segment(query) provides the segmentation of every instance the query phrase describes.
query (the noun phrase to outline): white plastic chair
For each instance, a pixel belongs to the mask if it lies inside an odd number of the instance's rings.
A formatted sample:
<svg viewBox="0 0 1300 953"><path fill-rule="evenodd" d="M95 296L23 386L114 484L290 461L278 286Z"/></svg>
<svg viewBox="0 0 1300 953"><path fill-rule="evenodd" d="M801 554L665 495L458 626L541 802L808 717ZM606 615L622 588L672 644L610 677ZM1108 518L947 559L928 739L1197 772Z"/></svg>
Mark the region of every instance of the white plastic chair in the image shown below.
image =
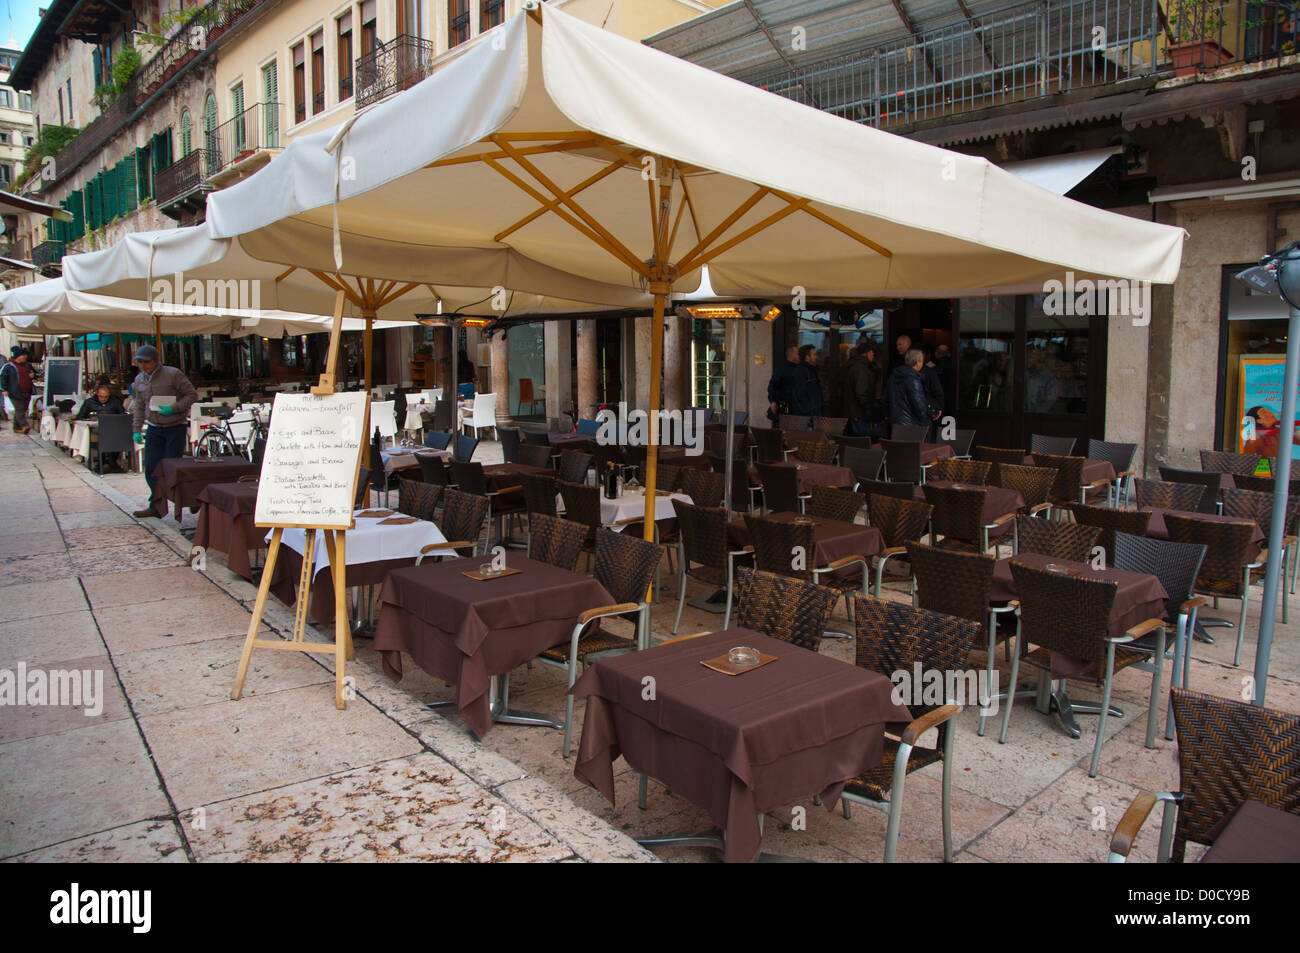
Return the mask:
<svg viewBox="0 0 1300 953"><path fill-rule="evenodd" d="M495 408L497 395L484 393L476 395L471 406L460 410L460 424L462 429L468 427L474 431L474 436L478 436L478 430L484 428L493 428L494 438L496 425Z"/></svg>
<svg viewBox="0 0 1300 953"><path fill-rule="evenodd" d="M371 402L371 429L378 428L382 438L395 438L397 433L397 425L395 417L395 401Z"/></svg>

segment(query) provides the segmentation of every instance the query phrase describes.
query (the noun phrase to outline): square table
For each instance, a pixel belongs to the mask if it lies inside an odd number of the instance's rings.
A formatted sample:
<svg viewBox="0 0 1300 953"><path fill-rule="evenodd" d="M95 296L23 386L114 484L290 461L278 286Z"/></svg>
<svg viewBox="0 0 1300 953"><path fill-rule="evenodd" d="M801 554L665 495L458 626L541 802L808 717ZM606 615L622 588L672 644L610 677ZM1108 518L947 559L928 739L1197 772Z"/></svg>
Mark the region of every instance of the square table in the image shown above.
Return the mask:
<svg viewBox="0 0 1300 953"><path fill-rule="evenodd" d="M885 725L911 721L907 708L893 702L891 682L884 676L742 628L734 628L594 662L570 690L588 701L574 775L614 802L613 764L621 754L635 771L653 777L707 811L715 824L726 831L725 860L752 861L761 847L760 815L800 799L820 795L827 810L834 810L845 782L882 762ZM737 676L724 675L700 664L743 644L777 657L775 662ZM647 699L645 678L653 678L653 699Z"/></svg>
<svg viewBox="0 0 1300 953"><path fill-rule="evenodd" d="M788 460L783 462L768 464L769 466L794 468L797 472L798 489L800 493L809 493L814 486L825 486L847 488L853 487L857 481L852 471L845 467L828 464L805 463L797 460ZM754 484L760 483L758 467L751 467L748 472Z"/></svg>
<svg viewBox="0 0 1300 953"><path fill-rule="evenodd" d="M1021 493L1013 489L990 485L980 485L941 480L928 480L926 484L914 486L913 499L920 502L926 502L924 487L929 486L949 488L981 489L987 491L981 511L981 522L987 526L1000 517L1016 513L1026 505ZM1011 532L1014 526L1014 520L1010 520L989 531L990 540Z"/></svg>
<svg viewBox="0 0 1300 953"><path fill-rule="evenodd" d="M346 533L345 561L348 587L379 585L384 582L390 572L413 566L424 546L447 541L435 523L422 520L406 523L384 523L385 519L406 519L405 515L394 511L390 515L379 517L356 516L354 528ZM282 546L272 574L271 592L287 605L292 606L296 601L307 531L300 529L285 529L282 536ZM315 566L308 620L320 624L333 623L335 602L333 580L322 531L316 530ZM380 507L355 512L383 512Z"/></svg>
<svg viewBox="0 0 1300 953"><path fill-rule="evenodd" d="M506 710L509 672L549 648L568 642L579 615L588 609L612 605L616 601L595 578L510 553L506 567L520 572L482 581L471 580L462 573L478 568L474 560L432 562L390 573L382 589L374 645L381 654L384 671L395 681L401 681L403 651L410 655L421 669L457 685L456 707L463 721L481 739L495 722L564 727L551 719Z"/></svg>
<svg viewBox="0 0 1300 953"><path fill-rule="evenodd" d="M417 448L395 447L382 449L380 453L385 473L390 474L396 471L408 469L420 470L419 458L423 457L436 459L445 464L451 460L453 455L451 450L436 450L432 448Z"/></svg>
<svg viewBox="0 0 1300 953"><path fill-rule="evenodd" d="M879 529L871 526L789 512L768 514L765 518L781 522L790 522L803 519L812 520L814 536L814 551L808 569L823 567L846 556L862 556L868 558L880 554L885 548L884 538ZM749 529L744 519L736 519L728 523L728 545L730 549L739 549L751 544ZM849 566L836 573L837 577L863 571L853 566Z"/></svg>
<svg viewBox="0 0 1300 953"><path fill-rule="evenodd" d="M1264 547L1267 541L1265 534L1258 524L1246 517L1239 517L1163 508L1147 507L1142 510L1151 514L1146 533L1147 538L1163 540L1169 539L1165 516L1171 513L1177 516L1217 522L1251 522L1254 527L1251 540L1246 551L1246 557L1249 562L1254 562Z"/></svg>
<svg viewBox="0 0 1300 953"><path fill-rule="evenodd" d="M241 476L258 474L259 467L242 456L224 456L212 458L179 457L162 459L154 470L155 484L151 505L161 519L168 515L168 500L175 506L177 522L181 521L185 507L191 507L197 510L200 504L199 495L203 488L211 484L236 482Z"/></svg>
<svg viewBox="0 0 1300 953"><path fill-rule="evenodd" d="M226 553L228 569L247 580L252 580L252 569L248 554L251 549L266 549L265 534L255 526L254 519L258 486L257 482L236 482L207 485L198 494L200 505L198 524L193 541L194 545Z"/></svg>
<svg viewBox="0 0 1300 953"><path fill-rule="evenodd" d="M610 499L600 490L600 513L601 523L616 532L620 532L633 523L642 524L644 520L646 499L644 488L629 490L625 488L616 499ZM689 504L691 500L688 495L657 490L655 496L653 518L656 523L663 521L676 519L676 513L673 503L675 499Z"/></svg>
<svg viewBox="0 0 1300 953"><path fill-rule="evenodd" d="M1209 850L1202 858L1202 863L1300 863L1300 815L1275 808L1249 798L1240 804L1225 821Z"/></svg>

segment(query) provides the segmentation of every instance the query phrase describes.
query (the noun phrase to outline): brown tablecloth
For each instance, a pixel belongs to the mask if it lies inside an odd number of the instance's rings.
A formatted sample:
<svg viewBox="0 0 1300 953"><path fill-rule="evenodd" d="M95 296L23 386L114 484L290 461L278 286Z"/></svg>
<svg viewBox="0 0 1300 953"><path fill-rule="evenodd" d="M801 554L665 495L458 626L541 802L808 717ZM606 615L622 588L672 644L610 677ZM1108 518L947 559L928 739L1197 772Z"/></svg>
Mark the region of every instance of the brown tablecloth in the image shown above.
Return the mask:
<svg viewBox="0 0 1300 953"><path fill-rule="evenodd" d="M800 442L829 442L831 438L826 432L818 430L783 430L783 440L786 450L796 450Z"/></svg>
<svg viewBox="0 0 1300 953"><path fill-rule="evenodd" d="M594 444L594 438L573 432L548 434L548 440L551 446L563 449L580 449L590 452Z"/></svg>
<svg viewBox="0 0 1300 953"><path fill-rule="evenodd" d="M190 457L170 458L161 460L155 469L155 489L150 503L159 517L167 517L169 500L175 508L178 522L182 519L184 507L199 507L199 493L210 484L236 482L241 476L258 474L258 467L245 458L237 456L226 456L209 459L198 459Z"/></svg>
<svg viewBox="0 0 1300 953"><path fill-rule="evenodd" d="M494 510L526 505L520 474L528 473L538 475L555 476L555 471L546 467L538 467L517 463L502 463L483 467L487 491L499 494L493 501ZM518 489L505 493L501 492L512 487Z"/></svg>
<svg viewBox="0 0 1300 953"><path fill-rule="evenodd" d="M952 481L928 480L926 485L941 487L952 487L957 486L975 489L983 489L987 491L981 513L982 522L987 525L1002 516L1015 513L1025 505L1022 494L1016 490L992 485L980 487L973 484L962 484ZM998 528L989 531L990 539L1010 533L1014 526L1014 520L1009 520ZM917 485L913 491L914 500L926 502L923 485Z"/></svg>
<svg viewBox="0 0 1300 953"><path fill-rule="evenodd" d="M1115 581L1118 586L1110 617L1108 632L1110 637L1120 636L1132 626L1151 618L1163 618L1168 594L1157 577L1113 568L1094 570L1086 563L1072 562L1034 553L1022 553L1016 556L999 559L995 565L994 576L989 596L989 604L999 604L1018 598L1011 569L1013 559L1042 570L1050 564L1081 570L1087 577ZM1053 652L1053 677L1073 677L1087 670L1090 664Z"/></svg>
<svg viewBox="0 0 1300 953"><path fill-rule="evenodd" d="M691 467L701 469L711 469L711 460L703 451L697 455L687 455L685 448L674 446L659 447L658 456L659 462L678 467Z"/></svg>
<svg viewBox="0 0 1300 953"><path fill-rule="evenodd" d="M579 614L589 609L614 604L614 599L594 578L511 554L506 565L522 572L482 582L468 579L461 573L478 568L474 560L449 560L391 572L382 590L374 646L381 653L385 672L396 681L402 677L402 652L408 653L424 671L457 684L457 709L468 726L480 739L492 725L489 701L490 677L507 673L551 647L568 641Z"/></svg>
<svg viewBox="0 0 1300 953"><path fill-rule="evenodd" d="M931 465L941 458L954 457L953 448L948 444L939 444L923 443L921 449L921 465ZM875 443L871 448L877 450L884 450L883 444Z"/></svg>
<svg viewBox="0 0 1300 953"><path fill-rule="evenodd" d="M282 544L273 570L270 592L290 608L295 604L302 565L302 554ZM313 578L307 621L320 625L332 625L335 619L335 599L332 572L328 568L318 570ZM349 588L382 584L390 572L414 566L415 557L404 558L346 565L346 580Z"/></svg>
<svg viewBox="0 0 1300 953"><path fill-rule="evenodd" d="M769 464L772 466L797 468L798 491L802 493L810 492L813 486L852 487L856 481L852 471L844 467L826 464L803 463L793 459L779 463ZM760 483L758 467L751 467L749 472L753 483Z"/></svg>
<svg viewBox="0 0 1300 953"><path fill-rule="evenodd" d="M1300 863L1300 815L1289 813L1254 800L1245 800L1229 817L1202 860L1203 863Z"/></svg>
<svg viewBox="0 0 1300 953"><path fill-rule="evenodd" d="M1081 469L1081 483L1087 485L1103 480L1110 482L1115 480L1117 475L1113 465L1110 461L1087 458L1084 462ZM1036 466L1032 453L1024 455L1024 463L1028 466ZM1104 487L1092 493L1099 494L1104 491Z"/></svg>
<svg viewBox="0 0 1300 953"><path fill-rule="evenodd" d="M1148 507L1143 510L1151 514L1146 536L1153 539L1167 540L1169 536L1165 521L1165 514L1170 513L1180 516L1219 522L1251 522L1254 527L1250 544L1245 554L1248 561L1253 562L1264 548L1267 538L1262 529L1252 521L1245 518L1163 508Z"/></svg>
<svg viewBox="0 0 1300 953"><path fill-rule="evenodd" d="M885 547L883 536L876 527L817 517L813 517L814 551L809 568L823 567L838 559L853 555L869 557L879 554ZM750 544L752 540L747 525L742 518L728 523L728 540L730 548L737 549ZM801 518L801 514L784 512L767 515L769 519L786 522ZM857 567L846 567L840 574L848 575L858 571Z"/></svg>
<svg viewBox="0 0 1300 953"><path fill-rule="evenodd" d="M744 629L731 629L595 662L575 684L572 693L589 698L574 774L614 802L613 764L621 754L635 771L655 777L673 791L701 806L726 833L726 861L753 861L762 844L758 815L819 793L827 810L834 810L845 780L881 763L885 724L910 721L908 710L894 704L888 678ZM777 661L738 676L727 676L699 664L744 644L777 657ZM655 699L644 700L645 677L654 677Z"/></svg>
<svg viewBox="0 0 1300 953"><path fill-rule="evenodd" d="M250 549L266 549L265 530L259 530L254 524L257 483L234 483L209 484L199 492L200 509L197 527L193 541L195 545L226 553L228 569L247 580L252 580L252 569L248 554Z"/></svg>

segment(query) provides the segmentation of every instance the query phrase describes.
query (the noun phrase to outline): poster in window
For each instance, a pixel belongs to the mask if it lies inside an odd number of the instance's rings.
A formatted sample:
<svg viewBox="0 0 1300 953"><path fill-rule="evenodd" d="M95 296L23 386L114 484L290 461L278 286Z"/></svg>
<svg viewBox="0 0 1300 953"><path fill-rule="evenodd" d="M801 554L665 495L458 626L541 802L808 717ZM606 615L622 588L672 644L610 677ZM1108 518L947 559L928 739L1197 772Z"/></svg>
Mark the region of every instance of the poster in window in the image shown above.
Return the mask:
<svg viewBox="0 0 1300 953"><path fill-rule="evenodd" d="M1273 459L1277 458L1285 365L1285 355L1247 355L1240 358L1240 405L1243 414L1238 433L1238 451L1244 453L1257 453L1266 458ZM1293 442L1292 459L1300 459L1300 439ZM1271 466L1262 462L1257 473L1267 475L1271 470Z"/></svg>

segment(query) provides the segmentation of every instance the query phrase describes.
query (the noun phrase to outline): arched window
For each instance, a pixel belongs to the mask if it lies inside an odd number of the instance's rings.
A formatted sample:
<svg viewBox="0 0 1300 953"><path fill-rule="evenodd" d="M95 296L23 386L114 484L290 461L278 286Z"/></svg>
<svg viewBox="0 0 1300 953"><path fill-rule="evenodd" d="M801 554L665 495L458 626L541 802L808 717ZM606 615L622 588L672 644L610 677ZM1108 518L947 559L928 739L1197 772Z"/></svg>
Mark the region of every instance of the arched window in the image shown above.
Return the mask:
<svg viewBox="0 0 1300 953"><path fill-rule="evenodd" d="M180 150L182 158L187 155L192 151L192 118L189 110L186 107L182 112L180 120Z"/></svg>
<svg viewBox="0 0 1300 953"><path fill-rule="evenodd" d="M206 160L207 169L209 174L216 172L222 167L221 152L217 134L218 121L217 116L217 104L215 94L210 90L205 99L203 120L205 149L207 153Z"/></svg>

